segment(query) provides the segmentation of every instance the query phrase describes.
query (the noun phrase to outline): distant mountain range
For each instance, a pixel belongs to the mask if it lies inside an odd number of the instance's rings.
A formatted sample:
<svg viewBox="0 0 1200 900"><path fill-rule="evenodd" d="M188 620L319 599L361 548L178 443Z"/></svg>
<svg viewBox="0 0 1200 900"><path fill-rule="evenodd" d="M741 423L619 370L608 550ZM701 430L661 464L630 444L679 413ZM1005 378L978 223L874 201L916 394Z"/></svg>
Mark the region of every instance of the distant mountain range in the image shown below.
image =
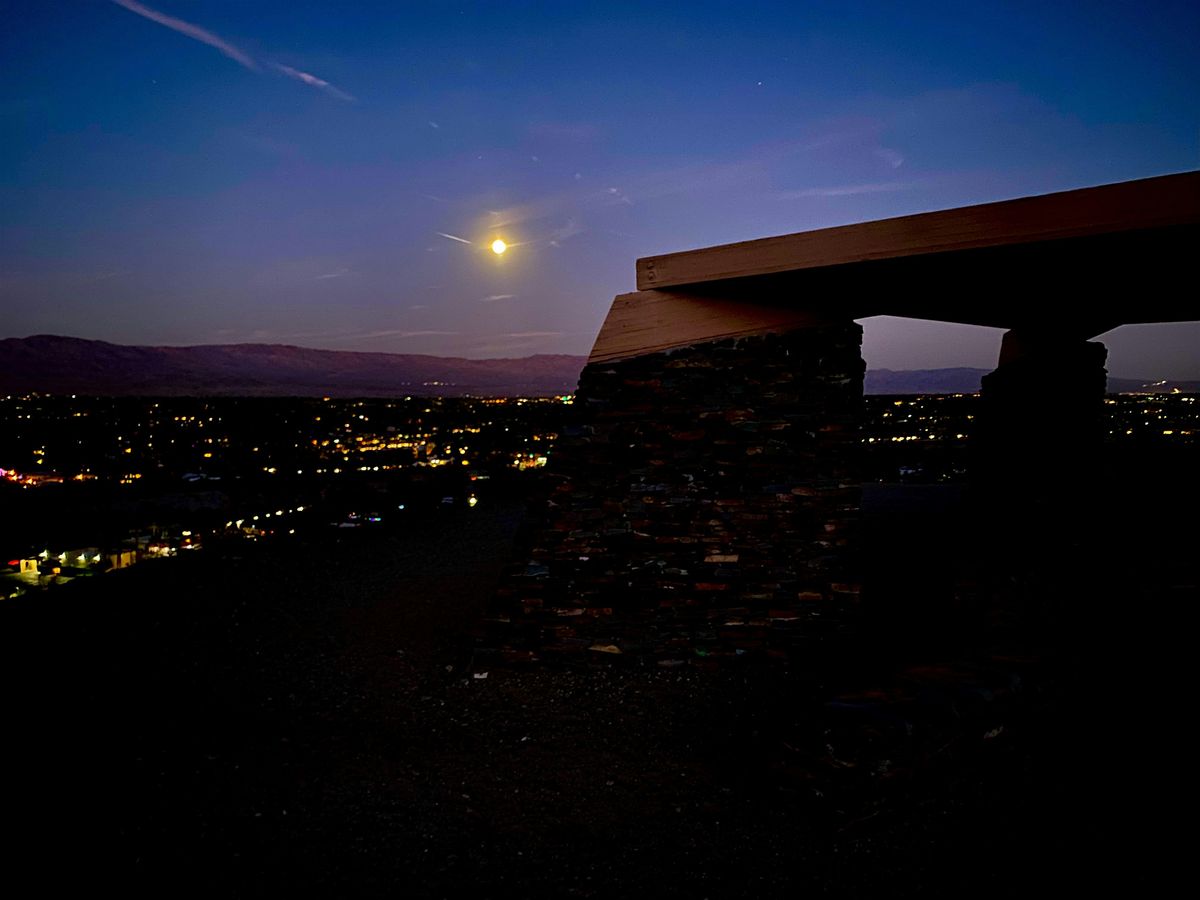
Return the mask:
<svg viewBox="0 0 1200 900"><path fill-rule="evenodd" d="M273 344L204 345L185 347L128 346L61 336L40 335L27 338L0 340L0 394L29 392L107 395L341 396L453 395L546 396L574 391L585 358L567 355L540 355L510 359L473 359L371 352L332 351Z"/></svg>
<svg viewBox="0 0 1200 900"><path fill-rule="evenodd" d="M864 391L868 394L915 394L974 393L980 389L980 378L991 370L972 368L943 368L939 369L905 370L873 369L867 371L864 381Z"/></svg>
<svg viewBox="0 0 1200 900"><path fill-rule="evenodd" d="M204 345L187 347L128 346L62 336L42 335L0 340L0 393L74 393L95 395L360 396L435 395L544 396L573 392L586 357L570 355L536 355L522 358L476 359L422 355L323 350L275 344ZM950 368L900 371L881 369L867 371L865 389L868 394L963 393L976 392L987 369ZM1109 378L1110 392L1149 390L1149 383L1133 379ZM1200 392L1200 382L1171 382L1154 388Z"/></svg>

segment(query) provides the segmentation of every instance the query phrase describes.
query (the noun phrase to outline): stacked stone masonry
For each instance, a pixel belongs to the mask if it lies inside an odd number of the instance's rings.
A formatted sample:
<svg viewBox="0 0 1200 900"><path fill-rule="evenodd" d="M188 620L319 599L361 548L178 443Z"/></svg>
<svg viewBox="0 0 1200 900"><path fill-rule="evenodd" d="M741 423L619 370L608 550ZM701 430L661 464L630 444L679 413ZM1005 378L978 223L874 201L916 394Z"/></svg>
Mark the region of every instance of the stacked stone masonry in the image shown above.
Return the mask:
<svg viewBox="0 0 1200 900"><path fill-rule="evenodd" d="M666 666L752 654L785 656L837 626L859 593L850 547L861 495L855 465L864 365L860 355L861 327L850 323L709 343L585 368L576 395L578 422L562 437L550 463L554 486L544 509L533 511L534 523L516 564L504 575L480 642L481 654L508 660L636 658Z"/></svg>

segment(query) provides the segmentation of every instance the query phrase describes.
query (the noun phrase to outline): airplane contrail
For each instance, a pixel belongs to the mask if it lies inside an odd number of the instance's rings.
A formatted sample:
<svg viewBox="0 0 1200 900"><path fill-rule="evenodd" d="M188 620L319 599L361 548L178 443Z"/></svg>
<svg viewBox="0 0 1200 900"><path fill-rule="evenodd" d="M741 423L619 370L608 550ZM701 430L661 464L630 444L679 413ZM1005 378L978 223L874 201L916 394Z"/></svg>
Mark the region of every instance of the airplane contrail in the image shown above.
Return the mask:
<svg viewBox="0 0 1200 900"><path fill-rule="evenodd" d="M274 63L274 68L282 74L322 91L335 98L347 102L355 103L355 98L326 81L310 73L295 69L285 65Z"/></svg>
<svg viewBox="0 0 1200 900"><path fill-rule="evenodd" d="M134 13L187 36L213 47L249 70L258 70L258 65L245 53L213 33L191 23L167 15L143 5L133 0L113 0L113 2Z"/></svg>

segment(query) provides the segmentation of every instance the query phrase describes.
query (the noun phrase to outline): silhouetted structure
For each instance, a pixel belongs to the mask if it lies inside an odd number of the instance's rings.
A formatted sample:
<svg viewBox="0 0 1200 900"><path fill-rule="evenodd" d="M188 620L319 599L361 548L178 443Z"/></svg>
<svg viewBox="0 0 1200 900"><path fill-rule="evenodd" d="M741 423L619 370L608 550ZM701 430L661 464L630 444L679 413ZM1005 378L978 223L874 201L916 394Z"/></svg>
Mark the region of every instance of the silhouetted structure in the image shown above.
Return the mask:
<svg viewBox="0 0 1200 900"><path fill-rule="evenodd" d="M783 654L857 588L851 552L858 486L850 454L863 373L857 318L883 314L1008 328L997 370L984 380L985 418L977 433L977 470L994 503L1018 506L1044 501L1047 485L1085 481L1090 451L1099 441L1105 349L1088 339L1123 323L1196 320L1189 255L1200 239L1200 172L1175 175L726 245L637 260L637 293L617 296L593 348L576 397L585 417L579 431L561 445L552 465L561 477L543 527L530 549L531 564L507 579L501 590L495 645L512 653L561 651L638 652L669 662L680 642L709 656L759 650Z"/></svg>

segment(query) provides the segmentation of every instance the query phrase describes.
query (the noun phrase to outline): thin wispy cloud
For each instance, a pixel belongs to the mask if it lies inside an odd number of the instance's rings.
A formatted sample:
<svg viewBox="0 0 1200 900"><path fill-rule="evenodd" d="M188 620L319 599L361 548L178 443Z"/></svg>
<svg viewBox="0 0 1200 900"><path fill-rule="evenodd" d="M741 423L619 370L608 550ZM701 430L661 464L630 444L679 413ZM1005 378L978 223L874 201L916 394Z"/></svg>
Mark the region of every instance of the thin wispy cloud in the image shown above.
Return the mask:
<svg viewBox="0 0 1200 900"><path fill-rule="evenodd" d="M199 26L148 7L134 0L112 0L116 5L156 23L212 47L249 70L257 72L261 70L259 63L247 53L214 33ZM283 75L320 91L343 102L357 102L355 97L314 74L278 63L271 63L271 68Z"/></svg>
<svg viewBox="0 0 1200 900"><path fill-rule="evenodd" d="M812 188L782 192L778 197L785 199L825 198L901 191L913 189L918 185L914 182L875 182L820 188Z"/></svg>
<svg viewBox="0 0 1200 900"><path fill-rule="evenodd" d="M428 330L382 329L373 331L308 333L293 336L310 339L317 338L327 340L350 341L361 341L383 339L405 339L435 336L455 336L461 333L457 331Z"/></svg>
<svg viewBox="0 0 1200 900"><path fill-rule="evenodd" d="M469 343L467 352L473 356L480 354L492 355L496 354L527 353L545 346L546 342L565 337L566 332L548 331L532 331L494 334L482 336Z"/></svg>
<svg viewBox="0 0 1200 900"><path fill-rule="evenodd" d="M350 270L347 268L343 268L336 271L315 276L317 280L324 280L338 278L348 274Z"/></svg>
<svg viewBox="0 0 1200 900"><path fill-rule="evenodd" d="M542 222L545 233L529 242L557 248L567 239L585 230L577 220L615 207L641 205L672 196L700 196L733 189L758 189L784 199L843 196L915 189L923 183L914 182L879 182L774 193L769 184L784 167L791 171L806 159L848 148L875 145L867 152L893 170L905 165L905 156L893 148L878 145L877 125L872 122L831 122L808 137L773 142L753 148L749 153L727 161L697 162L650 172L629 173L599 186L590 183L577 171L570 187L490 211L482 218L481 225L486 229L529 228L531 223ZM549 227L550 223L567 219L567 225L557 231Z"/></svg>
<svg viewBox="0 0 1200 900"><path fill-rule="evenodd" d="M875 150L875 155L892 168L898 168L904 164L906 158L900 153L892 148L882 147Z"/></svg>
<svg viewBox="0 0 1200 900"><path fill-rule="evenodd" d="M606 192L615 202L622 203L626 205L633 205L632 200L622 191L616 187L609 187Z"/></svg>
<svg viewBox="0 0 1200 900"><path fill-rule="evenodd" d="M345 338L357 340L385 338L408 338L432 336L453 336L461 333L456 331L432 330L383 330L349 335Z"/></svg>
<svg viewBox="0 0 1200 900"><path fill-rule="evenodd" d="M436 336L458 336L460 331L388 329L364 331L331 330L283 332L267 329L255 329L245 336L259 342L304 341L330 341L349 342L382 339L403 339ZM233 329L220 329L214 334L224 339L232 335L245 334Z"/></svg>
<svg viewBox="0 0 1200 900"><path fill-rule="evenodd" d="M469 240L452 234L441 232L434 232L440 236L449 240L471 245L473 242Z"/></svg>
<svg viewBox="0 0 1200 900"><path fill-rule="evenodd" d="M824 147L842 138L841 134L832 136L824 135L811 140L781 142L763 147L742 158L722 163L702 163L635 175L622 179L622 185L597 188L579 184L583 177L576 172L575 179L578 186L488 212L486 226L492 228L504 228L614 206L631 206L638 202L673 196L724 189L762 179L772 166L797 155ZM569 234L549 237L552 244L582 230L576 225L571 225Z"/></svg>
<svg viewBox="0 0 1200 900"><path fill-rule="evenodd" d="M276 63L272 65L275 69L286 76L323 92L330 96L345 102L356 102L356 98L348 93L336 87L329 82L310 73L302 71L286 65Z"/></svg>
<svg viewBox="0 0 1200 900"><path fill-rule="evenodd" d="M212 32L183 20L172 17L143 5L133 0L112 0L112 2L136 14L212 47L249 70L257 71L259 67L250 56Z"/></svg>
<svg viewBox="0 0 1200 900"><path fill-rule="evenodd" d="M504 300L513 299L517 295L511 294L493 294L481 298L480 302L486 303L490 303Z"/></svg>
<svg viewBox="0 0 1200 900"><path fill-rule="evenodd" d="M487 215L486 227L494 229L518 226L533 222L560 217L565 213L596 207L611 205L615 202L615 195L605 189L577 188L549 194L503 208L490 210Z"/></svg>
<svg viewBox="0 0 1200 900"><path fill-rule="evenodd" d="M577 235L584 233L585 229L576 218L570 218L562 226L553 229L546 235L542 239L551 247L560 247L563 242Z"/></svg>

